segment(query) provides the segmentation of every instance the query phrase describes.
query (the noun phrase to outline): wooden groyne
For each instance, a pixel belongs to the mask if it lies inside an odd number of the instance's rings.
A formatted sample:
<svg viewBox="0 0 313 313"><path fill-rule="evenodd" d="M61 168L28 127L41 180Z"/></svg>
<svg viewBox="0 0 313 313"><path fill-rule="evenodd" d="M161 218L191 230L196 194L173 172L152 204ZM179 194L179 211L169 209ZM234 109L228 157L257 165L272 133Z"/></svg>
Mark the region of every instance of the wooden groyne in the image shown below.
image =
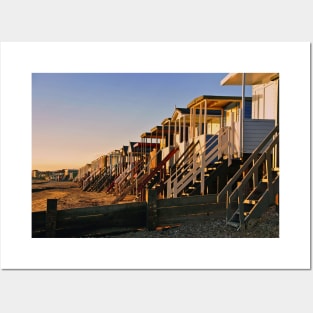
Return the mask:
<svg viewBox="0 0 313 313"><path fill-rule="evenodd" d="M95 237L107 234L135 231L144 228L150 230L154 230L158 227L172 225L202 216L216 210L223 209L216 202L216 195L210 195L168 199L157 199L157 194L156 190L147 190L147 202L136 202L81 208L76 208L64 210L57 210L57 199L47 199L47 211L32 212L32 238L44 238L91 237Z"/></svg>

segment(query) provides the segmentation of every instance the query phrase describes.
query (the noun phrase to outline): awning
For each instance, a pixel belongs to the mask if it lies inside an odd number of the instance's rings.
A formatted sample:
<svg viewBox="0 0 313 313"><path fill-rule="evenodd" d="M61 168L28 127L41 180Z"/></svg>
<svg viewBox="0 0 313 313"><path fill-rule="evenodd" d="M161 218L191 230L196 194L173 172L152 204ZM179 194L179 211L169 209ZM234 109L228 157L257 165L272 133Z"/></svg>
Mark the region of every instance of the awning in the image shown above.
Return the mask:
<svg viewBox="0 0 313 313"><path fill-rule="evenodd" d="M159 135L158 136L158 138L162 138L162 127L163 129L164 135L167 135L169 131L172 135L175 131L175 129L174 125L168 126L170 125L166 125L160 126L159 125L154 127L150 130L150 131L154 137L152 138L156 138L155 136ZM167 120L170 121L170 119ZM156 135L153 135L154 134Z"/></svg>
<svg viewBox="0 0 313 313"><path fill-rule="evenodd" d="M279 77L279 73L245 73L245 84L248 85L254 85L266 83L273 80L277 79ZM223 79L222 80L220 84L223 85L242 85L242 73L230 73Z"/></svg>
<svg viewBox="0 0 313 313"><path fill-rule="evenodd" d="M216 110L224 108L227 105L233 102L240 102L243 98L239 96L221 96L207 95L203 95L201 96L196 98L190 102L187 106L189 109L192 108L199 108L201 103L205 100L206 100L207 104L207 109L209 110L211 109Z"/></svg>

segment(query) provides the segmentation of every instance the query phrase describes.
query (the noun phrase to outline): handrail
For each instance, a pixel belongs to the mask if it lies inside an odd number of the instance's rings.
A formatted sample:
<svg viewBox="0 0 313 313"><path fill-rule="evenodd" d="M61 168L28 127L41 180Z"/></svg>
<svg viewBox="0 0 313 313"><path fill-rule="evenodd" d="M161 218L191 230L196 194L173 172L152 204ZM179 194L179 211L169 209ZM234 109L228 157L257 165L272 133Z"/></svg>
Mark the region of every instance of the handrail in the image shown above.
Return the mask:
<svg viewBox="0 0 313 313"><path fill-rule="evenodd" d="M138 191L142 190L143 188L146 184L145 179L146 181L147 177L153 174L154 175L156 171L157 171L159 166L162 167L168 160L169 156L172 157L173 151L177 151L178 147L175 147L158 165L152 172L148 174L146 170L150 165L153 160L163 151L160 149L153 158L151 158L149 162L146 165L138 174L134 182L127 186L120 194L120 195L115 198L112 203L115 203L121 200L131 189L135 187L136 189L136 194L138 197ZM147 174L146 176L143 174Z"/></svg>
<svg viewBox="0 0 313 313"><path fill-rule="evenodd" d="M231 127L227 126L223 127L218 131L219 140L218 145L218 158L220 159L222 156L226 148L227 150L227 154L228 158L231 158L230 147L231 144L229 136L230 134ZM225 141L224 139L225 135L227 137Z"/></svg>
<svg viewBox="0 0 313 313"><path fill-rule="evenodd" d="M150 172L150 173L141 183L138 189L139 189L139 192L155 174L166 164L166 162L170 160L173 156L179 149L178 145L177 147L174 147L162 161L158 164L156 168L152 169L154 170Z"/></svg>
<svg viewBox="0 0 313 313"><path fill-rule="evenodd" d="M162 153L162 149L158 150L157 152L149 161L142 169L137 175L136 180L140 178L140 176L141 176L145 173L148 168L149 170L152 161L156 159L160 152L161 153Z"/></svg>
<svg viewBox="0 0 313 313"><path fill-rule="evenodd" d="M101 170L101 168L98 168L92 172L87 178L83 180L82 188L84 191L86 187L87 188L89 185L91 180L97 176Z"/></svg>
<svg viewBox="0 0 313 313"><path fill-rule="evenodd" d="M183 153L177 160L173 166L172 165L171 170L174 169L176 170L180 165L181 162L183 162L183 159L187 159L189 155L196 147L200 142L199 140L196 142L192 141L192 143L190 143Z"/></svg>
<svg viewBox="0 0 313 313"><path fill-rule="evenodd" d="M93 188L95 190L98 192L103 188L105 183L109 176L108 169L106 168L104 168L102 172L101 174L100 172L100 176L98 180Z"/></svg>
<svg viewBox="0 0 313 313"><path fill-rule="evenodd" d="M266 158L266 154L270 151L277 145L278 139L279 137L277 136L266 149L262 154L255 163L254 165L248 172L242 180L240 185L235 188L235 189L230 196L230 201L236 194L236 192L240 192L244 187L252 176L253 176L255 169L259 167L265 159Z"/></svg>
<svg viewBox="0 0 313 313"><path fill-rule="evenodd" d="M138 168L142 165L144 161L142 160L138 162L134 165L129 165L113 182L119 186L128 178L128 176L134 172L136 172Z"/></svg>
<svg viewBox="0 0 313 313"><path fill-rule="evenodd" d="M85 186L84 190L90 191L94 191L93 190L101 180L102 179L104 174L107 172L107 168L99 168L95 174L93 176L94 180L90 182Z"/></svg>
<svg viewBox="0 0 313 313"><path fill-rule="evenodd" d="M161 149L157 151L157 152L142 169L138 172L137 172L139 167L140 168L144 162L143 160L137 163L134 167L128 168L118 177L116 178L112 184L117 184L117 189L118 193L124 192L120 189L124 188L128 188L128 186L123 186L122 188L122 185L129 177L131 175L135 172L136 176L134 182L136 182L137 184L138 179L150 168L151 162L155 160L159 155L162 151Z"/></svg>
<svg viewBox="0 0 313 313"><path fill-rule="evenodd" d="M202 152L208 151L208 153L209 153L211 149L210 148L215 144L218 139L218 137L219 131L214 135L213 135L206 141L204 145L199 147L199 149L195 151L195 153L199 153L197 152L204 153ZM193 164L194 158L194 153L189 157L189 158L185 160L185 167L186 165L188 166L184 168L187 169L188 169L192 166L189 164ZM176 170L170 177L166 182L166 183L171 182L171 183L175 182L175 180L183 174L181 174L177 175L177 168ZM199 142L199 140L198 140L195 145L194 148L195 149ZM182 172L183 173L187 172L186 171ZM189 148L188 146L187 150Z"/></svg>
<svg viewBox="0 0 313 313"><path fill-rule="evenodd" d="M239 213L239 221L240 225L239 228L247 221L253 212L256 212L258 205L261 205L263 199L272 199L274 195L273 192L274 185L277 180L277 177L273 177L271 173L271 154L274 148L278 145L279 139L279 132L277 136L273 137L272 141L266 148L261 155L256 161L254 160L253 165L249 170L240 183L234 190L231 195L226 198L227 220L231 220L235 215ZM264 161L266 161L266 173L263 173L262 178L266 177L267 186L261 197L258 200L257 204L253 206L247 215L244 214L244 200L248 197L251 192L251 189L245 187L249 186L249 182L254 175L258 176L258 172ZM229 204L236 202L238 206L232 216L231 214ZM257 187L262 180L257 178L257 179L254 183L253 189ZM267 194L267 198L265 197Z"/></svg>
<svg viewBox="0 0 313 313"><path fill-rule="evenodd" d="M174 189L174 194L176 195L184 189L189 183L193 179L201 172L204 168L218 156L218 142L221 129L214 135L210 136L208 140L193 153L188 159L186 158L185 162L182 168L176 170L165 183L167 186L167 190L169 196ZM191 173L186 175L187 171L192 169L197 164L195 157L202 155L202 164L198 163L198 164ZM195 145L194 149L197 147Z"/></svg>
<svg viewBox="0 0 313 313"><path fill-rule="evenodd" d="M264 147L268 144L270 140L274 140L273 139L274 134L278 133L279 129L279 128L278 124L265 138L255 149L243 165L227 183L226 185L217 196L217 202L219 203L221 199L225 194L227 192L229 192L245 170L246 170L253 160L255 159L256 155L260 153Z"/></svg>
<svg viewBox="0 0 313 313"><path fill-rule="evenodd" d="M201 173L202 167L200 166L198 167L197 167L195 171L189 175L185 176L187 178L182 181L177 179L174 183L176 184L176 190L177 194L181 191L188 185L191 180L192 179L196 177L197 175ZM207 165L214 160L217 155L218 150L217 146L216 146L211 149L205 158L204 162L204 166L208 166ZM190 163L187 169L182 173L180 174L185 174L188 169L190 168L195 164L191 163Z"/></svg>

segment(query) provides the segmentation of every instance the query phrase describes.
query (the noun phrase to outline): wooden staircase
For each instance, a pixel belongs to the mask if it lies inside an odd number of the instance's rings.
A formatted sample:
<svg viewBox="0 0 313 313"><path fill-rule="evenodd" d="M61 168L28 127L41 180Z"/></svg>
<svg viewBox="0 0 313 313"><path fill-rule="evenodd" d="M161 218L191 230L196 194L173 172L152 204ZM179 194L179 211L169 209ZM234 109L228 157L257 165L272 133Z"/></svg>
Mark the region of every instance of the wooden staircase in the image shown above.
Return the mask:
<svg viewBox="0 0 313 313"><path fill-rule="evenodd" d="M239 168L241 163L234 159L232 163L229 167L228 159L222 159L219 161L217 161L209 165L205 170L204 178L205 194L216 194L227 184L227 179L231 177ZM195 183L190 185L187 190L184 190L184 194L188 196L201 195L201 184L200 175L198 175L198 180L195 181Z"/></svg>
<svg viewBox="0 0 313 313"><path fill-rule="evenodd" d="M87 178L83 180L82 185L82 190L84 191L88 191L95 181L99 175L101 171L101 169L97 169L93 171Z"/></svg>
<svg viewBox="0 0 313 313"><path fill-rule="evenodd" d="M150 172L138 185L138 193L141 197L141 201L145 201L145 195L144 190L149 184L149 188L152 189L154 187L159 187L164 186L163 182L164 183L166 175L166 164L175 154L179 149L179 147L174 147L168 154L157 166L157 167ZM157 191L161 192L161 188L157 188L160 189ZM156 186L157 183L160 186Z"/></svg>
<svg viewBox="0 0 313 313"><path fill-rule="evenodd" d="M275 203L275 195L278 194L279 184L279 171L273 162L274 150L278 151L279 137L278 125L271 132L264 140L254 151L234 176L229 180L227 184L218 195L217 199L219 204L225 201L226 211L226 224L243 230L255 224L259 218L267 208Z"/></svg>
<svg viewBox="0 0 313 313"><path fill-rule="evenodd" d="M126 195L135 190L136 195L136 199L143 201L145 201L145 189L148 184L150 188L157 187L155 186L158 182L161 187L161 182L164 176L166 164L174 155L180 148L176 147L171 150L165 158L160 162L158 164L154 169L150 170L150 165L152 160L139 172L135 180L129 181L129 185L126 185L124 189L120 191L116 198L112 201L112 205L124 199ZM162 153L160 149L158 153ZM159 175L159 179L155 178ZM157 153L155 157L157 157Z"/></svg>
<svg viewBox="0 0 313 313"><path fill-rule="evenodd" d="M205 180L217 167L220 163L218 159L219 153L219 134L214 135L209 135L205 144L201 147L199 141L190 144L183 155L178 160L174 166L170 176L166 183L167 189L167 198L171 197L175 198L181 196L189 196L194 190L198 190L198 186L200 186L200 194L204 195L205 191Z"/></svg>
<svg viewBox="0 0 313 313"><path fill-rule="evenodd" d="M138 161L135 165L131 166L129 166L121 173L112 179L110 181L108 185L109 185L106 191L108 193L112 193L119 194L132 183L135 179L135 178L142 169L144 166L144 162L142 161Z"/></svg>
<svg viewBox="0 0 313 313"><path fill-rule="evenodd" d="M108 171L106 170L108 169L103 169L97 179L91 187L90 190L91 191L101 192L105 187L108 183L110 176Z"/></svg>

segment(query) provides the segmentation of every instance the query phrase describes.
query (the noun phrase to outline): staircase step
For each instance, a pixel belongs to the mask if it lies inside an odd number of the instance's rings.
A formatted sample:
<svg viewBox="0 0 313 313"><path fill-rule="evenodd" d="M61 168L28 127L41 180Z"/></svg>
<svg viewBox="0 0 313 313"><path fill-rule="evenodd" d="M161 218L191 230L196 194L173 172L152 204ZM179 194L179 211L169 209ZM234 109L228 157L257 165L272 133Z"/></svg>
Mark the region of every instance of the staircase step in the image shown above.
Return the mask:
<svg viewBox="0 0 313 313"><path fill-rule="evenodd" d="M222 164L224 162L220 161L216 161L216 162L213 163L215 164Z"/></svg>
<svg viewBox="0 0 313 313"><path fill-rule="evenodd" d="M227 221L227 225L234 227L238 229L240 227L240 223L238 222L229 221L228 223Z"/></svg>
<svg viewBox="0 0 313 313"><path fill-rule="evenodd" d="M240 220L239 215L240 215L239 210L237 210L232 217L230 221L230 222L239 223Z"/></svg>
<svg viewBox="0 0 313 313"><path fill-rule="evenodd" d="M247 199L242 202L245 204L250 204L254 205L259 201L257 200Z"/></svg>
<svg viewBox="0 0 313 313"><path fill-rule="evenodd" d="M197 188L194 186L189 186L188 188L189 190L193 190Z"/></svg>
<svg viewBox="0 0 313 313"><path fill-rule="evenodd" d="M262 183L254 189L248 197L247 200L256 200L260 199L260 198L265 191L267 187L266 184L267 183Z"/></svg>

